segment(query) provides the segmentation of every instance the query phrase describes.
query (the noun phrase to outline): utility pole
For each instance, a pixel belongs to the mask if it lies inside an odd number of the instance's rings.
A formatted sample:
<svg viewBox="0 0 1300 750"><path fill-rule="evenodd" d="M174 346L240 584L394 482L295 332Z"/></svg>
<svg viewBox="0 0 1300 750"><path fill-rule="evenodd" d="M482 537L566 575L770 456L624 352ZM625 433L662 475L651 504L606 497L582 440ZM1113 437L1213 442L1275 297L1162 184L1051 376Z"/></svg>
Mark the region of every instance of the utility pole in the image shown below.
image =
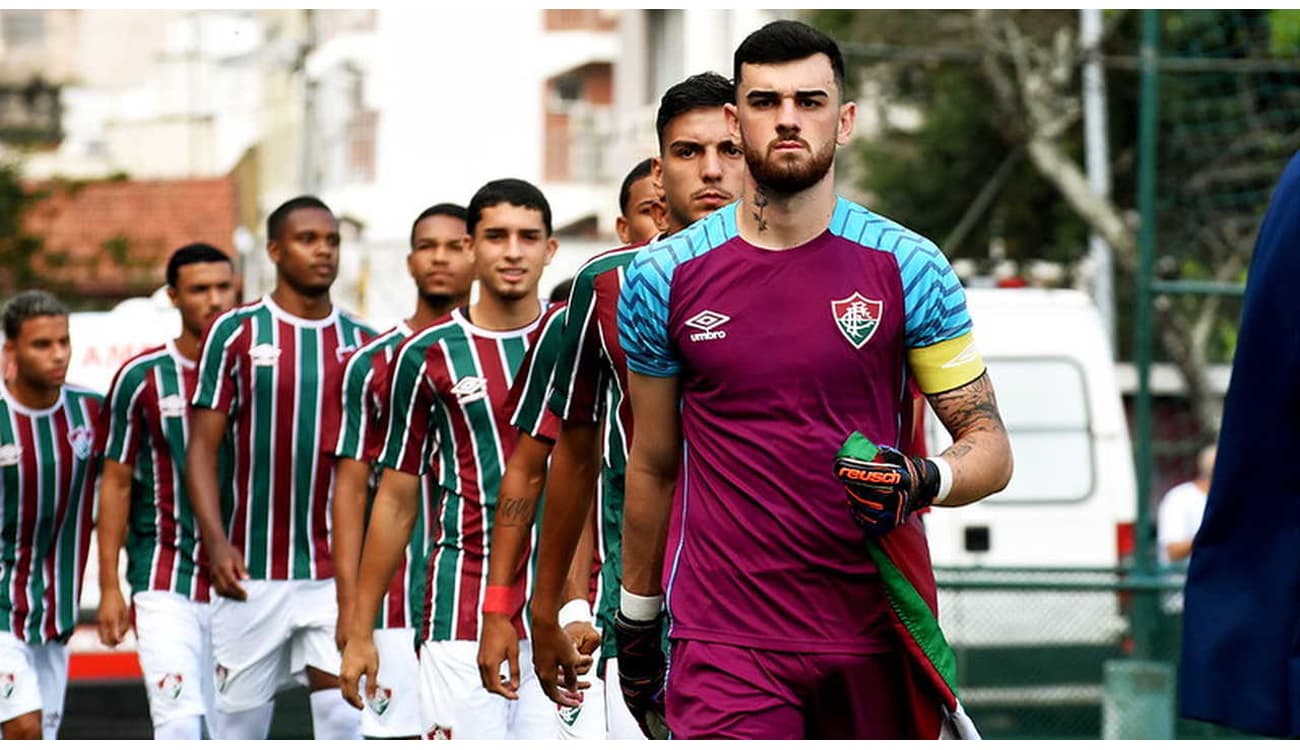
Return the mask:
<svg viewBox="0 0 1300 750"><path fill-rule="evenodd" d="M1080 43L1086 54L1082 72L1082 89L1084 117L1085 163L1089 185L1093 193L1103 198L1109 198L1111 187L1106 108L1106 87L1099 46L1102 32L1102 10L1094 8L1080 10ZM1091 232L1089 236L1089 256L1094 270L1093 297L1100 311L1113 354L1116 350L1116 324L1113 288L1114 277L1111 248L1099 234Z"/></svg>

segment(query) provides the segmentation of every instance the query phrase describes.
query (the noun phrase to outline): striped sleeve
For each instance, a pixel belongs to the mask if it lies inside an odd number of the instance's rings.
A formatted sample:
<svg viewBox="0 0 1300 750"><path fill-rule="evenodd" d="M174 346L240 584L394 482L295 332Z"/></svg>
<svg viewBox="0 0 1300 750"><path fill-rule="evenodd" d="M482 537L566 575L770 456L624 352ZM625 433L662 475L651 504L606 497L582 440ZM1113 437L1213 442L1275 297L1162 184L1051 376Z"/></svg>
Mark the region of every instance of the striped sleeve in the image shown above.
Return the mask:
<svg viewBox="0 0 1300 750"><path fill-rule="evenodd" d="M598 402L607 370L601 366L602 358L599 321L596 315L597 299L595 280L597 273L580 272L574 282L556 361L554 382L549 401L549 408L564 420L595 422L599 419Z"/></svg>
<svg viewBox="0 0 1300 750"><path fill-rule="evenodd" d="M370 386L373 379L373 369L374 359L368 347L357 350L348 357L342 378L340 398L340 421L339 434L334 453L336 457L357 460L365 460L365 437L370 427L374 414L370 397Z"/></svg>
<svg viewBox="0 0 1300 750"><path fill-rule="evenodd" d="M373 463L378 462L384 443L386 423L384 416L384 410L390 395L388 387L389 367L389 358L386 353L382 353L372 362L370 383L366 397L370 409L371 417L364 435L365 445L364 460Z"/></svg>
<svg viewBox="0 0 1300 750"><path fill-rule="evenodd" d="M507 411L512 414L510 424L528 435L553 442L558 436L558 418L545 406L552 386L567 317L565 307L557 307L547 312L547 318L542 323L514 381L507 403Z"/></svg>
<svg viewBox="0 0 1300 750"><path fill-rule="evenodd" d="M235 368L237 363L235 348L244 330L242 315L232 311L215 321L204 340L199 361L198 382L191 403L192 407L210 409L227 413L232 412L236 402Z"/></svg>
<svg viewBox="0 0 1300 750"><path fill-rule="evenodd" d="M145 435L141 405L141 398L149 384L149 367L130 360L119 371L112 382L106 401L106 406L101 413L101 452L104 457L122 464L134 465L140 444Z"/></svg>
<svg viewBox="0 0 1300 750"><path fill-rule="evenodd" d="M379 465L414 475L424 474L429 466L434 443L429 431L433 424L432 411L440 405L428 378L429 359L441 352L440 347L412 339L402 346L390 367L388 375L390 386L383 445L379 458Z"/></svg>
<svg viewBox="0 0 1300 750"><path fill-rule="evenodd" d="M619 341L626 354L629 371L657 377L669 377L677 374L681 366L670 340L668 326L671 273L675 266L670 239L663 244L657 243L641 249L628 267L627 276L620 295L618 310Z"/></svg>

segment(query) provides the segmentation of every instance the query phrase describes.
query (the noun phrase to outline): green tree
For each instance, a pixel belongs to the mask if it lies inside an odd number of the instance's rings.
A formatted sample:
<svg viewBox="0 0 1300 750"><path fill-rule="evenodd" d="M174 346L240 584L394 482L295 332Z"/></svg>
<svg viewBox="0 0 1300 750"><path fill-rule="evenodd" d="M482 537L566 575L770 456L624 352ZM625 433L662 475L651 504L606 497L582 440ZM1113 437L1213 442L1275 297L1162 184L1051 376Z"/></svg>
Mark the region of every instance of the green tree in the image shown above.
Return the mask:
<svg viewBox="0 0 1300 750"><path fill-rule="evenodd" d="M0 293L6 296L19 289L41 285L42 280L35 263L43 248L43 239L27 232L23 225L23 218L29 208L44 197L42 193L30 193L22 186L20 168L12 162L0 163Z"/></svg>
<svg viewBox="0 0 1300 750"><path fill-rule="evenodd" d="M1139 13L1108 12L1100 50L1080 48L1077 11L823 11L810 14L810 20L843 41L855 88L869 86L889 101L917 108L922 114L919 128L887 128L882 137L855 149L861 185L876 207L950 245L945 249L957 256L980 257L995 237L1010 258L1073 261L1084 257L1086 231L1098 232L1115 249L1117 308L1123 317L1131 310L1137 251L1136 199ZM1257 228L1274 181L1300 142L1300 70L1294 60L1296 18L1287 11L1162 11L1158 227L1162 272L1171 277L1242 280ZM1230 358L1239 306L1225 299L1182 296L1157 300L1157 339L1164 355L1179 367L1205 432L1218 422L1205 380L1205 363ZM1113 186L1109 199L1091 192L1082 168L1080 69L1091 54L1100 54L1106 68ZM1131 325L1121 316L1119 354L1126 356Z"/></svg>

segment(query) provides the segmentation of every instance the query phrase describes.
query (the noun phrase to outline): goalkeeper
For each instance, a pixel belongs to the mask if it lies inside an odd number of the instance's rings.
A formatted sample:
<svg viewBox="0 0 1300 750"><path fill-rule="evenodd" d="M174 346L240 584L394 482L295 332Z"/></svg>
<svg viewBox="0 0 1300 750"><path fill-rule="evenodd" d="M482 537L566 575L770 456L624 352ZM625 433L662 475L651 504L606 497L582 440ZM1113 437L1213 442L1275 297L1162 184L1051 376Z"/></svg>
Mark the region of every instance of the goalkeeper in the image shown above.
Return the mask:
<svg viewBox="0 0 1300 750"><path fill-rule="evenodd" d="M834 149L849 142L857 109L843 95L843 59L833 39L797 21L776 21L751 34L734 53L736 103L726 109L730 130L741 139L749 173L742 199L640 251L627 270L617 316L635 423L626 480L623 589L615 623L624 693L632 712L650 716L662 691L671 735L682 739L936 738L946 709L960 710L927 673L946 670L914 657L940 639L899 641L899 590L932 612L933 578L916 508L968 504L1003 488L1011 476L1011 453L990 382L974 340L963 289L939 248L916 232L834 194ZM853 445L836 461L837 453L855 430L883 447L902 444L907 375L912 374L955 443L939 457L922 457ZM670 619L670 670L653 657L655 634Z"/></svg>

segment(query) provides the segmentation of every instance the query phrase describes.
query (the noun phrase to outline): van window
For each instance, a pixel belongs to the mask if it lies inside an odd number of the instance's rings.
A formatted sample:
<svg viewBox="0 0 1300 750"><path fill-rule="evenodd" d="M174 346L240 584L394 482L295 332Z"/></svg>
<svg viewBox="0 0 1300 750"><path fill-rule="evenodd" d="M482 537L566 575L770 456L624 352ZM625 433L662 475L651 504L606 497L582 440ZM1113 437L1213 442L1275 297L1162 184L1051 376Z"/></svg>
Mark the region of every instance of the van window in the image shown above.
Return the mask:
<svg viewBox="0 0 1300 750"><path fill-rule="evenodd" d="M1082 366L1077 362L1066 357L1010 358L987 357L986 364L995 388L1000 412L1010 438L1014 459L1014 475L1006 489L984 501L1003 503L1071 502L1084 500L1091 494L1094 480L1094 455L1091 442L1090 413ZM935 448L946 447L951 441L942 425L930 414L931 434Z"/></svg>

